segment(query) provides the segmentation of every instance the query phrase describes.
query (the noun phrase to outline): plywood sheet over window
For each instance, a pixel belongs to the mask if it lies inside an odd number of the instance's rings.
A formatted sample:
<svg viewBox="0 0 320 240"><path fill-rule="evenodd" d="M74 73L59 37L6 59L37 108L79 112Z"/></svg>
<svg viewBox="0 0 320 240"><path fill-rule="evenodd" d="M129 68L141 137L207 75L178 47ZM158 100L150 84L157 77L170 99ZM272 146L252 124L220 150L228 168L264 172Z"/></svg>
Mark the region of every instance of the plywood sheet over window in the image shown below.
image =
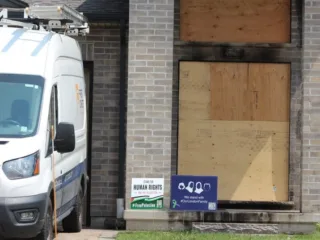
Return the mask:
<svg viewBox="0 0 320 240"><path fill-rule="evenodd" d="M183 62L180 65L180 89L178 174L205 175L214 175L219 177L218 200L249 201L288 201L289 114L290 64L225 63L205 63Z"/></svg>
<svg viewBox="0 0 320 240"><path fill-rule="evenodd" d="M180 0L180 36L181 40L186 41L213 42L229 42L282 43L286 43L290 42L291 26L291 0Z"/></svg>

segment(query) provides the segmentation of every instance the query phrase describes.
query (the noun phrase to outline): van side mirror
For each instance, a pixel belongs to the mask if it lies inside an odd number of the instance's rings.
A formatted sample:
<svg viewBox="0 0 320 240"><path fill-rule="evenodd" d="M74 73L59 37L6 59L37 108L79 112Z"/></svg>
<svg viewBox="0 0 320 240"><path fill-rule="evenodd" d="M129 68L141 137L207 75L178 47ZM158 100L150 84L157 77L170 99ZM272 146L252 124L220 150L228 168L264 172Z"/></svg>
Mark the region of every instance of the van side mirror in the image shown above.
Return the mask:
<svg viewBox="0 0 320 240"><path fill-rule="evenodd" d="M75 147L75 132L74 125L69 123L62 122L58 124L56 133L56 137L54 141L55 150L60 153L66 153L74 151Z"/></svg>

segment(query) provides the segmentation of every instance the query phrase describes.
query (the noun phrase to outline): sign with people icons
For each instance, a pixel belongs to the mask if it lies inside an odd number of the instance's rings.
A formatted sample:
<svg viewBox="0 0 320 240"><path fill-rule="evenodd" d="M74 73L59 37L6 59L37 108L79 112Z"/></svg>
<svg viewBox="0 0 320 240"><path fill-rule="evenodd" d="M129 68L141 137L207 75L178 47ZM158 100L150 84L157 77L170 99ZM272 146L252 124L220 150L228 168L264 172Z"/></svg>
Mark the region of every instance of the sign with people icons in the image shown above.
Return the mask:
<svg viewBox="0 0 320 240"><path fill-rule="evenodd" d="M174 175L171 179L171 202L170 206L171 210L182 211L217 211L217 200L218 178L215 176L196 176L178 175Z"/></svg>

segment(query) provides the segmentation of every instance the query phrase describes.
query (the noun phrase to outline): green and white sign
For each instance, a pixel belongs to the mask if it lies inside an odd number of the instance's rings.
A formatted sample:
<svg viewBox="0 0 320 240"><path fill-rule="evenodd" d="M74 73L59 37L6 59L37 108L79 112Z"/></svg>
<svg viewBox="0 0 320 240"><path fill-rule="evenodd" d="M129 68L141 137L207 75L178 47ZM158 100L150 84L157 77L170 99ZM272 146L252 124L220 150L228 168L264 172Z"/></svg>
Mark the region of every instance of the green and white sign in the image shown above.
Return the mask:
<svg viewBox="0 0 320 240"><path fill-rule="evenodd" d="M162 178L133 178L132 180L131 195L131 209L147 210L156 209L162 209L163 207L164 184L164 179Z"/></svg>

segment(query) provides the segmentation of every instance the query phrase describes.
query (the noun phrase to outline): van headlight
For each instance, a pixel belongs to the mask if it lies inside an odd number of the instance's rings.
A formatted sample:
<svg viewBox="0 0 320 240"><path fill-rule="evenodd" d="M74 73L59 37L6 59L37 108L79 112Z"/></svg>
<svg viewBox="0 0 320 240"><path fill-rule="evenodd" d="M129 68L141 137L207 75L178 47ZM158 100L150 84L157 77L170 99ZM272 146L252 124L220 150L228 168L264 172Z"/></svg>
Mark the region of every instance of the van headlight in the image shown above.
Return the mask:
<svg viewBox="0 0 320 240"><path fill-rule="evenodd" d="M8 161L3 164L3 170L6 176L11 180L13 180L27 178L38 175L40 171L40 159L39 157L40 155L38 150L37 152L25 157Z"/></svg>

